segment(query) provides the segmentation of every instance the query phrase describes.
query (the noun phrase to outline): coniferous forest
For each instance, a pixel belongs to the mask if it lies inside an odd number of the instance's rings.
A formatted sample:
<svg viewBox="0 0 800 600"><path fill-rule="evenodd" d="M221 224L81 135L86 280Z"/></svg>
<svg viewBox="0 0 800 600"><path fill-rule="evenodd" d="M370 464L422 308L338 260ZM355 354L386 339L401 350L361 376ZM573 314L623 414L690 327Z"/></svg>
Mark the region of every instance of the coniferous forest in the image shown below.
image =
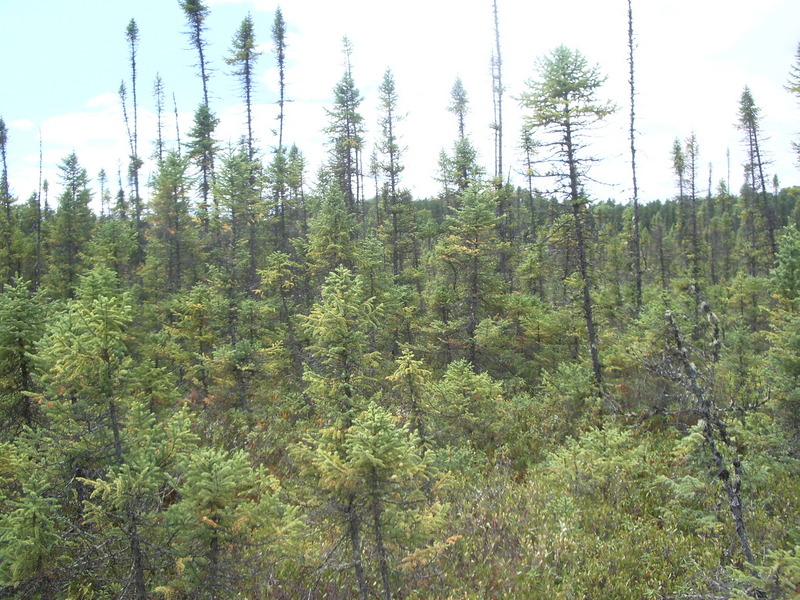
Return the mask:
<svg viewBox="0 0 800 600"><path fill-rule="evenodd" d="M380 122L365 124L349 43L345 41L343 71L327 111L327 162L311 173L302 148L285 143L287 26L279 9L268 32L272 54L260 55L253 18L244 17L221 63L237 80L246 111L239 143L224 145L214 136L218 121L209 102L205 1L178 0L203 89L191 129L175 137L163 81L155 80L158 127L155 147L142 147L137 121L136 21L123 28L132 67L120 92L131 151L125 179L116 190L105 174L91 179L75 152L62 159L59 179L24 198L11 195L6 159L15 146L1 118L0 237L0 599L403 598L725 599L800 598L800 187L782 187L767 175L760 109L748 87L741 94L736 122L746 154L745 183L739 191L705 184L697 137L680 132L671 151L675 190L672 199L643 202L637 195L633 12L629 8L630 98L604 98L602 65L593 65L580 51L561 46L541 57L520 98L504 96L500 32L492 58L495 164L483 166L464 125L470 96L459 79L441 111L459 133L434 166L442 190L433 198L412 198L402 174L415 155L402 145L403 97L388 69L379 88ZM584 191L594 155L588 132L615 111L629 112L633 197L598 202ZM254 68L257 61L275 61L280 93L275 145L259 147L251 116ZM503 102L523 105L524 131L503 129ZM800 97L800 46L786 77L786 93ZM502 177L513 162L526 183L514 186ZM374 153L363 141L367 125L380 132ZM157 167L151 178L142 174L143 157L152 155Z"/></svg>

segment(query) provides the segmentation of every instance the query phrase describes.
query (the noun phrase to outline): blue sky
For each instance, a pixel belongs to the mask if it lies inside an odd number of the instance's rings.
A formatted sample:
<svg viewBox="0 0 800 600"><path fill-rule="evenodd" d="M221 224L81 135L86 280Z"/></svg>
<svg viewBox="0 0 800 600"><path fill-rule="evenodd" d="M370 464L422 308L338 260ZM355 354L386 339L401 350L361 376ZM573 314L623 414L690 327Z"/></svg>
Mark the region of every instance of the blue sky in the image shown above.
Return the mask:
<svg viewBox="0 0 800 600"><path fill-rule="evenodd" d="M135 17L140 31L138 82L141 155L150 154L155 133L153 79L160 72L168 94L167 138L173 138L172 93L176 95L182 132L188 131L192 114L202 95L178 0L0 0L0 74L0 113L9 128L8 161L12 193L24 199L37 189L40 129L43 141L43 168L54 195L59 192L57 164L73 149L93 180L103 167L116 188L116 171L126 169L127 145L117 92L122 78L131 86L124 27ZM377 87L387 66L394 70L404 121L399 126L406 152L404 182L418 198L436 193L437 158L441 149L450 149L457 133L454 117L445 110L455 76L462 77L470 99L468 129L488 170L492 162L490 57L492 41L491 0L284 0L281 5L289 30L286 138L307 154L310 179L325 156L323 129L333 86L342 74L341 38L346 35L353 41L354 78L364 97L362 108L368 132L367 157L378 129ZM637 115L640 197L644 201L675 196L669 153L673 140L697 132L704 174L711 162L714 182L728 177L727 153L730 149L730 185L735 191L741 186L743 154L735 123L739 95L748 84L761 111L771 174L778 174L783 185L800 184L800 175L789 144L800 135L800 107L783 88L800 38L800 2L789 0L634 0L637 47ZM627 0L573 0L559 4L499 0L506 92L505 153L511 176L521 183L514 162L521 116L514 98L533 74L535 59L561 43L580 50L609 77L603 93L621 109L598 133L587 150L603 159L591 173L600 183L590 185L594 198L625 200L631 195L627 147ZM224 146L245 130L236 84L223 61L241 19L251 11L262 48L256 91L256 130L265 156L273 144L277 76L269 38L276 0L209 0L208 55L214 72L210 84L212 108L222 120L217 134Z"/></svg>

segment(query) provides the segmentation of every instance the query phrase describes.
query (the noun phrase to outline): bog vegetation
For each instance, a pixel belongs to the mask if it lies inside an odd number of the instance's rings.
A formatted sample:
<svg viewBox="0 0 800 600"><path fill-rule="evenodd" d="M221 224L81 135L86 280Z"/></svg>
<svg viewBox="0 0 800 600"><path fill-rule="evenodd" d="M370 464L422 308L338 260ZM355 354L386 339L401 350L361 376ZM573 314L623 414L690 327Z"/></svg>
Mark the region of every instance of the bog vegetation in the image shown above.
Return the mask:
<svg viewBox="0 0 800 600"><path fill-rule="evenodd" d="M318 173L308 174L301 148L284 146L286 27L278 10L271 32L281 91L278 144L268 151L255 144L250 112L257 30L248 16L234 36L225 63L238 80L248 112L240 143L224 148L213 137L217 121L209 105L203 1L180 0L205 93L181 145L168 142L163 81L155 82L159 127L156 149L138 146L135 20L125 29L132 69L120 91L130 138L129 184L113 193L104 173L92 182L75 153L63 158L59 184L22 199L10 195L4 157L15 149L1 121L3 160L0 233L0 598L331 598L798 598L800 578L800 189L768 181L758 108L749 89L742 92L738 121L748 158L743 189L701 188L700 144L691 132L680 132L672 150L676 196L665 201L593 201L582 185L595 156L584 134L620 106L602 95L603 72L574 49L558 47L541 59L520 101L528 114L517 157L504 156L502 116L503 94L499 31L492 67L496 111L494 176L479 165L466 129L468 93L457 80L450 101L455 141L436 166L442 193L416 200L403 187L403 167L414 155L402 146L402 94L388 70L380 87L380 143L367 161L350 45L329 112L329 161ZM528 185L514 188L502 179L504 159L523 169ZM154 151L158 169L150 181L140 180L141 154ZM800 50L786 89L800 95ZM635 185L635 112L631 103L631 155ZM631 99L635 98L631 18Z"/></svg>

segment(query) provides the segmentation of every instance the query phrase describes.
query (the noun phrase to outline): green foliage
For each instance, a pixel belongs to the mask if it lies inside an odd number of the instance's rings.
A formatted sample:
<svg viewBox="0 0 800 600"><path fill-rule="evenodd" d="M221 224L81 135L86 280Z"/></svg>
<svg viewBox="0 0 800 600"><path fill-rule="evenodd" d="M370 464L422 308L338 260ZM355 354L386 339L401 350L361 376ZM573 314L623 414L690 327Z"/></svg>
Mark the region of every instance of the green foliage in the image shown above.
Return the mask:
<svg viewBox="0 0 800 600"><path fill-rule="evenodd" d="M800 294L800 234L795 227L786 227L779 241L778 253L776 257L776 265L772 272L772 283L777 294L784 301L793 309Z"/></svg>
<svg viewBox="0 0 800 600"><path fill-rule="evenodd" d="M91 521L102 521L115 512L122 513L130 503L136 503L138 512L155 511L161 508L166 488L180 461L197 451L197 436L190 431L191 415L185 408L165 419L158 420L149 408L141 403L135 403L130 407L122 433L125 443L124 462L112 466L101 479L85 480L93 488L86 517Z"/></svg>
<svg viewBox="0 0 800 600"><path fill-rule="evenodd" d="M194 162L200 172L199 186L202 199L199 207L199 215L204 227L208 228L209 218L209 210L208 201L211 188L214 158L218 148L213 136L219 120L210 109L206 98L204 102L196 109L194 116L194 125L188 133L190 140L187 144L187 154Z"/></svg>
<svg viewBox="0 0 800 600"><path fill-rule="evenodd" d="M785 425L791 436L793 446L796 451L800 450L800 315L794 312L783 314L780 319L775 322L770 337L773 343L769 355L770 363L775 369L775 378L778 395L775 400L781 422Z"/></svg>
<svg viewBox="0 0 800 600"><path fill-rule="evenodd" d="M213 191L215 204L228 225L219 234L219 242L222 247L217 252L232 265L231 269L238 289L244 289L252 283L252 277L255 273L256 261L254 246L257 242L256 235L256 224L265 216L266 210L261 199L263 192L263 178L260 172L260 165L248 157L247 148L241 147L229 149L224 153L214 181Z"/></svg>
<svg viewBox="0 0 800 600"><path fill-rule="evenodd" d="M495 381L486 373L476 373L473 366L467 361L460 360L450 364L439 381L431 386L431 409L433 416L430 430L440 446L468 444L477 449L490 453L500 442L499 422L489 415L495 415L504 399L501 384Z"/></svg>
<svg viewBox="0 0 800 600"><path fill-rule="evenodd" d="M137 236L134 223L113 219L100 222L97 226L95 234L87 245L87 254L93 265L103 265L114 271L120 279L130 279L130 267L134 260Z"/></svg>
<svg viewBox="0 0 800 600"><path fill-rule="evenodd" d="M370 396L375 387L373 372L378 363L379 355L370 348L371 337L378 327L382 311L381 305L376 305L371 297L366 296L363 280L345 267L338 267L326 278L321 297L302 322L302 327L310 342L308 350L314 359L313 367L307 367L303 374L307 382L306 392L316 405L320 416L336 420L343 419L346 424L361 407L364 400Z"/></svg>
<svg viewBox="0 0 800 600"><path fill-rule="evenodd" d="M151 184L153 194L150 203L150 209L152 213L150 225L146 233L148 248L144 276L150 289L155 289L159 297L166 293L179 291L191 281L193 263L198 260L197 236L189 211L189 191L192 181L187 172L189 166L188 159L171 150L159 164L159 168Z"/></svg>
<svg viewBox="0 0 800 600"><path fill-rule="evenodd" d="M253 157L253 142L251 110L251 100L253 85L253 72L255 68L255 64L261 53L256 50L255 29L252 17L248 14L242 21L232 41L231 56L225 59L226 63L233 67L233 73L239 80L248 115L247 125L248 129L248 156Z"/></svg>
<svg viewBox="0 0 800 600"><path fill-rule="evenodd" d="M501 290L496 276L498 241L497 235L496 198L488 189L476 185L466 189L460 196L460 204L446 219L446 233L434 250L437 264L438 277L432 280L430 295L433 310L441 313L443 326L452 325L448 335L464 339L466 357L473 363L478 363L477 343L474 337L479 323L485 314L495 308L494 298Z"/></svg>
<svg viewBox="0 0 800 600"><path fill-rule="evenodd" d="M60 545L60 529L57 500L45 493L45 482L33 480L24 489L20 498L9 502L6 510L0 517L0 586L18 586L23 583L29 589L47 592L47 571L55 568L51 561L60 560L56 553Z"/></svg>
<svg viewBox="0 0 800 600"><path fill-rule="evenodd" d="M419 439L407 429L397 427L396 420L390 413L372 402L353 422L352 426L344 432L344 442L340 442L336 434L329 438L324 436L313 452L311 457L312 468L322 487L334 493L369 491L380 495L387 494L389 489L409 480L429 478L433 472L428 455L419 453ZM419 499L412 496L402 500L414 505ZM297 451L306 458L301 446Z"/></svg>
<svg viewBox="0 0 800 600"><path fill-rule="evenodd" d="M334 87L334 103L332 109L325 109L330 121L325 131L329 136L330 152L330 167L335 188L340 192L342 201L348 214L358 214L360 210L359 203L362 199L359 190L360 164L364 130L363 117L358 110L363 99L353 79L351 59L352 45L346 37L342 40L345 59L345 71L342 77Z"/></svg>
<svg viewBox="0 0 800 600"><path fill-rule="evenodd" d="M7 285L0 296L0 422L2 422L0 439L13 438L23 426L32 426L39 420L39 410L32 396L39 389L35 382L39 371L39 362L36 345L43 333L44 309L39 297L31 294L30 282L17 280L14 285Z"/></svg>
<svg viewBox="0 0 800 600"><path fill-rule="evenodd" d="M344 202L344 198L338 189L329 186L325 191L320 204L320 209L309 224L308 246L306 250L312 273L323 277L340 265L352 267L355 249L352 238L355 228L355 223Z"/></svg>
<svg viewBox="0 0 800 600"><path fill-rule="evenodd" d="M538 66L540 79L528 81L529 90L522 95L521 102L533 111L530 120L531 124L560 131L566 119L578 127L595 120L604 118L615 111L613 103L598 103L595 97L598 90L605 81L598 68L589 66L587 59L578 51L574 51L560 45L548 55L540 59Z"/></svg>
<svg viewBox="0 0 800 600"><path fill-rule="evenodd" d="M254 469L244 451L229 452L212 448L203 448L182 457L180 477L172 483L180 495L180 501L168 508L166 520L174 535L173 548L175 559L169 583L159 590L168 596L180 593L213 598L232 596L235 589L246 589L258 576L258 567L278 555L282 547L286 550L300 531L297 509L286 505L280 498L278 481L260 469ZM253 571L245 572L238 568L242 564L251 564Z"/></svg>
<svg viewBox="0 0 800 600"><path fill-rule="evenodd" d="M765 558L765 564L756 570L755 575L742 569L732 569L732 577L740 586L731 597L742 600L752 597L754 593L766 593L767 597L794 600L800 597L798 590L800 586L800 546L795 546L794 548L768 552Z"/></svg>
<svg viewBox="0 0 800 600"><path fill-rule="evenodd" d="M103 402L123 391L129 363L129 357L125 330L132 318L132 309L129 298L118 290L118 282L114 273L103 267L97 267L82 278L75 299L53 324L48 334L41 342L42 356L46 363L51 387L60 395L73 395L86 401Z"/></svg>
<svg viewBox="0 0 800 600"><path fill-rule="evenodd" d="M209 392L208 363L213 347L220 341L214 327L214 318L221 312L224 301L209 284L199 283L186 292L174 298L169 306L171 314L170 323L163 328L168 337L166 351L192 392L192 396L198 399L207 398Z"/></svg>
<svg viewBox="0 0 800 600"><path fill-rule="evenodd" d="M72 296L79 277L84 272L85 263L83 254L93 231L94 219L89 207L91 197L86 170L80 166L76 154L72 153L64 159L59 166L64 190L58 199L58 208L54 216L48 238L51 255L50 259L51 263L45 278L49 290L56 297L67 298Z"/></svg>
<svg viewBox="0 0 800 600"><path fill-rule="evenodd" d="M397 410L407 415L408 422L413 430L419 435L421 443L426 444L429 429L430 407L429 395L431 372L425 369L423 361L415 358L413 351L408 347L404 347L401 354L395 362L396 367L393 373L385 377L392 385L392 395L397 403Z"/></svg>
<svg viewBox="0 0 800 600"><path fill-rule="evenodd" d="M502 438L505 442L504 454L517 471L523 471L540 463L547 453L562 446L570 436L576 436L584 429L599 422L599 404L593 384L592 374L585 365L564 362L553 372L545 371L537 394L516 394L501 406L498 412L498 429L504 433Z"/></svg>
<svg viewBox="0 0 800 600"><path fill-rule="evenodd" d="M444 524L448 506L435 500L443 480L433 463L433 455L421 448L418 435L406 426L398 426L398 419L381 406L371 403L352 420L351 426L343 430L334 427L322 429L317 435L309 436L291 450L300 467L302 476L312 483L316 502L328 509L319 513L334 529L325 535L326 544L332 544L322 563L322 567L337 569L337 563L348 562L341 554L337 537L348 538L352 555L376 556L373 565L365 559L365 568L373 568L384 576L384 593L389 585L389 565L403 572L410 573L427 565L442 549L435 543ZM364 538L352 536L354 523L364 527Z"/></svg>
<svg viewBox="0 0 800 600"><path fill-rule="evenodd" d="M591 429L552 453L542 467L531 470L525 480L516 482L497 470L477 480L465 481L452 508L454 532L462 536L456 552L447 557L445 573L458 597L566 597L657 598L704 592L703 569L712 567L715 555L697 546L699 540L676 530L673 521L663 519L657 511L665 496L655 483L659 473L670 467L660 457L670 441L631 433L610 425L607 429Z"/></svg>

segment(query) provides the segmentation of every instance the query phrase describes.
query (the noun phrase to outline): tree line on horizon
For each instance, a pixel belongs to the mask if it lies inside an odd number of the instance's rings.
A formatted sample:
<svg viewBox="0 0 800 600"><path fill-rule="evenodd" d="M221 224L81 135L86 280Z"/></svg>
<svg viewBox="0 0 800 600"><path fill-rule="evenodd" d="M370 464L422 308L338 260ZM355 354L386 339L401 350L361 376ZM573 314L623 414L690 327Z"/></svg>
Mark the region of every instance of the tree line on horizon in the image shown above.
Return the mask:
<svg viewBox="0 0 800 600"><path fill-rule="evenodd" d="M402 100L389 69L380 85L380 141L367 159L350 43L328 115L328 162L310 179L301 148L284 144L286 30L279 8L270 31L279 75L278 145L266 156L257 146L251 118L253 75L258 56L253 20L245 16L225 61L239 82L247 117L239 143L221 148L214 138L205 26L209 9L202 0L180 0L203 89L192 128L174 148L165 142L165 84L157 78L158 130L153 178L140 182L136 22L126 27L131 76L119 89L131 152L126 186L113 195L104 174L95 191L74 152L60 163L61 191L50 208L45 187L23 202L10 195L6 165L7 131L1 121L0 300L0 598L515 598L796 598L800 584L800 416L800 189L768 180L760 109L745 87L737 116L747 157L741 190L701 185L700 147L693 133L676 140L672 153L676 197L640 205L637 196L633 11L628 1L632 202L587 198L584 183L595 160L586 133L619 107L601 96L604 75L578 51L561 46L542 57L519 100L527 112L521 144L526 187L504 183L502 56L496 1L492 64L494 175L486 173L466 132L468 93L457 79L448 106L458 135L437 164L441 194L417 200L403 187L403 169L412 156L402 145ZM800 46L786 89L800 97ZM100 215L89 209L94 194L100 195Z"/></svg>

